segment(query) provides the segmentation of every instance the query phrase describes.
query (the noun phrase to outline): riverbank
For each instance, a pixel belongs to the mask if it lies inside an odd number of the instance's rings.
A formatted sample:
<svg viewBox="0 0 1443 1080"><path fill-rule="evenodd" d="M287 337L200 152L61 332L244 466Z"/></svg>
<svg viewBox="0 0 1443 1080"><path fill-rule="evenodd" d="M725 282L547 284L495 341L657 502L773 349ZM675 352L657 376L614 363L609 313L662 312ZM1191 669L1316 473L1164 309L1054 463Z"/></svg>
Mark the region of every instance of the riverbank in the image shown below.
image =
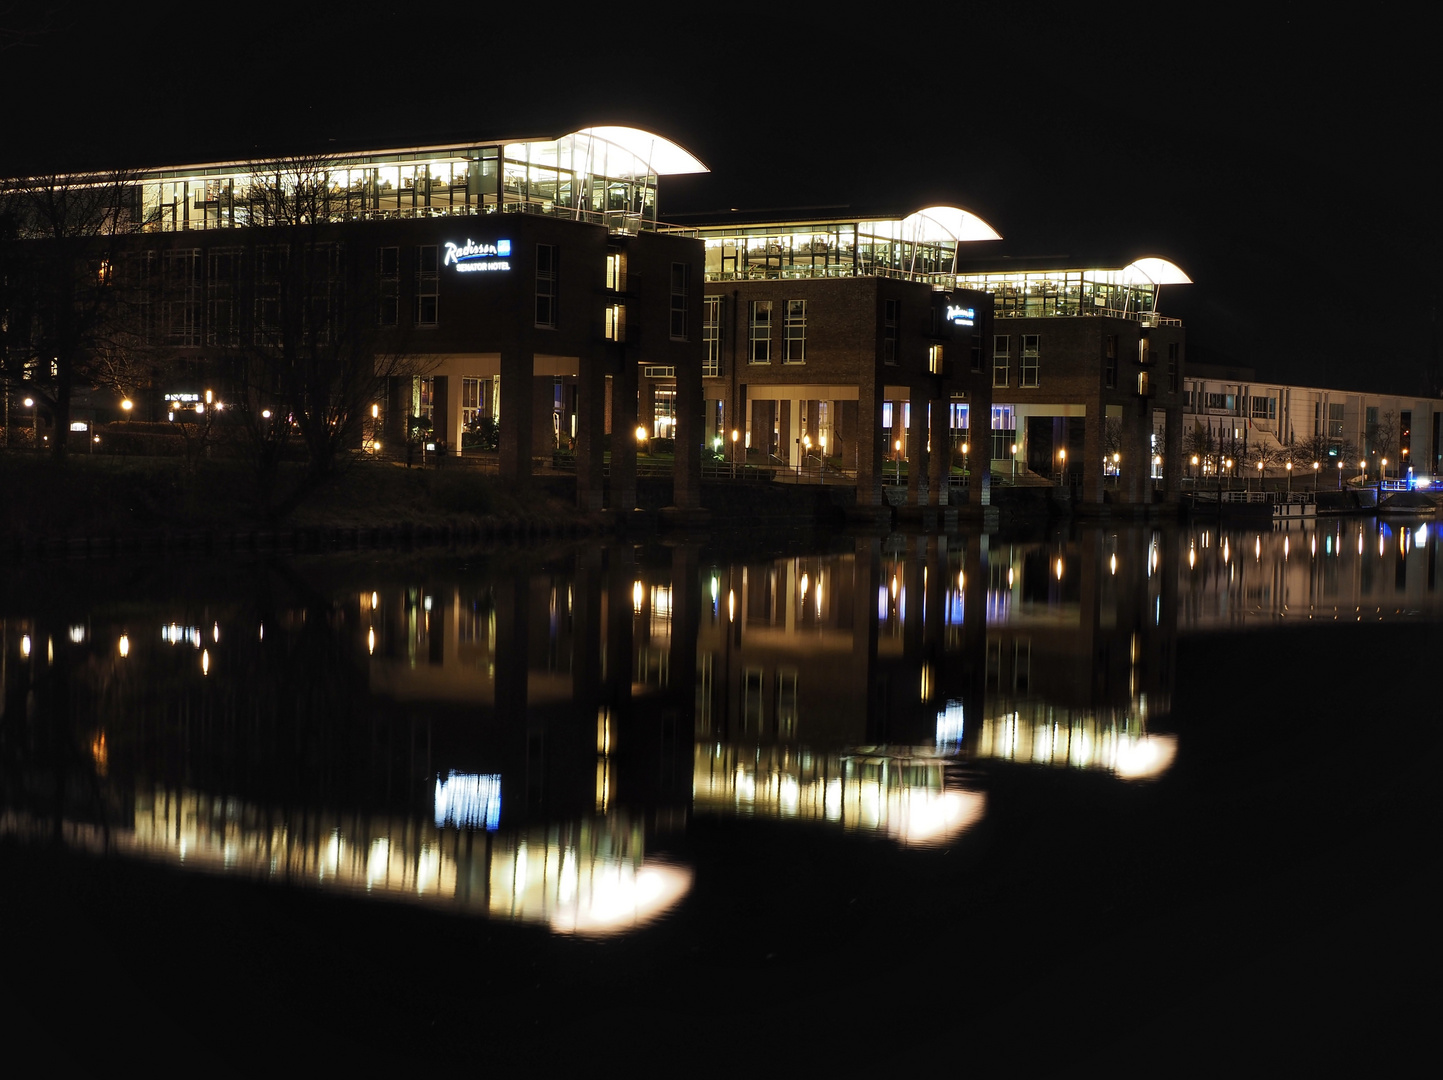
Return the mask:
<svg viewBox="0 0 1443 1080"><path fill-rule="evenodd" d="M91 548L115 551L197 547L272 546L311 547L383 542L418 542L514 535L599 532L611 527L604 515L579 513L572 504L571 483L537 480L527 492L518 492L495 477L472 469L409 469L388 463L358 462L312 489L286 514L269 513L261 508L253 472L234 462L200 462L188 469L163 459L74 459L62 463L25 456L0 456L0 546L9 551L91 553ZM282 474L284 484L297 483L300 467Z"/></svg>

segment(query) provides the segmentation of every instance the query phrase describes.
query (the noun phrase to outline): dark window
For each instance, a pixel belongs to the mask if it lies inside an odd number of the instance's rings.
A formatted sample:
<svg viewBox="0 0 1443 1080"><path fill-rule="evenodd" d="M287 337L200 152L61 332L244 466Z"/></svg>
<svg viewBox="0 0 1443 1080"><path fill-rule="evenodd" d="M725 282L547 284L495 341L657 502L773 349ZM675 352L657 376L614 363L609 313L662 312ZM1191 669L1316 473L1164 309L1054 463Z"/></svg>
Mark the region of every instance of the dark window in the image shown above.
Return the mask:
<svg viewBox="0 0 1443 1080"><path fill-rule="evenodd" d="M558 250L556 245L537 244L536 252L535 326L554 329L557 324L558 272Z"/></svg>

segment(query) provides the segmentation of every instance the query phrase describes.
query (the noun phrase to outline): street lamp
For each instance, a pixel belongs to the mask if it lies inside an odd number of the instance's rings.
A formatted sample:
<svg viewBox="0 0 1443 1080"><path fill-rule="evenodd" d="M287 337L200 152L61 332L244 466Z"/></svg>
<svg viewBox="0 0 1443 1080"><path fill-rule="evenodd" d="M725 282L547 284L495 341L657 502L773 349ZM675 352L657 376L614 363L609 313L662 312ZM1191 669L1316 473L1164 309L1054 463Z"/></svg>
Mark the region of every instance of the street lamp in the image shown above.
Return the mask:
<svg viewBox="0 0 1443 1080"><path fill-rule="evenodd" d="M1289 459L1285 465L1287 472L1287 491L1290 498L1291 492L1291 475L1293 467L1293 462Z"/></svg>
<svg viewBox="0 0 1443 1080"><path fill-rule="evenodd" d="M733 428L731 432L732 452L732 478L735 479L736 473L736 462L738 446L739 433L738 429Z"/></svg>
<svg viewBox="0 0 1443 1080"><path fill-rule="evenodd" d="M821 482L825 485L826 434L819 434L820 474Z"/></svg>
<svg viewBox="0 0 1443 1080"><path fill-rule="evenodd" d="M1337 464L1337 487L1339 491L1341 491L1342 473L1344 466L1344 462L1340 459Z"/></svg>
<svg viewBox="0 0 1443 1080"><path fill-rule="evenodd" d="M1314 471L1314 491L1316 496L1318 488L1318 483L1320 466L1320 462L1314 461L1312 466Z"/></svg>
<svg viewBox="0 0 1443 1080"><path fill-rule="evenodd" d="M896 474L896 483L900 485L900 470L902 441L898 438L894 443Z"/></svg>
<svg viewBox="0 0 1443 1080"><path fill-rule="evenodd" d="M24 405L32 409L32 445L38 448L38 408L35 398L27 396L24 400Z"/></svg>
<svg viewBox="0 0 1443 1080"><path fill-rule="evenodd" d="M1014 442L1011 446L1012 481L1015 485L1016 469L1016 458L1018 450L1018 444Z"/></svg>
<svg viewBox="0 0 1443 1080"><path fill-rule="evenodd" d="M811 441L809 435L803 435L801 442L801 453L798 464L798 477L801 477L803 466L810 449Z"/></svg>

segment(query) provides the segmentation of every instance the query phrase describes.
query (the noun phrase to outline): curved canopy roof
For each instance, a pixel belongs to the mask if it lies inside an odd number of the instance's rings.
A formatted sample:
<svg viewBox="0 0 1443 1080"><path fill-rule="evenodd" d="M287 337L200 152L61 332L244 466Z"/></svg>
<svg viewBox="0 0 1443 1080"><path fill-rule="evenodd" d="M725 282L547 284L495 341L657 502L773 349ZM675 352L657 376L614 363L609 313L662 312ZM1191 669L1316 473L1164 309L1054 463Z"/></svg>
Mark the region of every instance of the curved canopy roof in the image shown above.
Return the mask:
<svg viewBox="0 0 1443 1080"><path fill-rule="evenodd" d="M578 138L592 138L606 142L633 155L637 160L648 165L650 171L658 175L672 175L710 172L709 168L691 153L676 143L659 135L639 129L622 126L601 126L581 129L573 134Z"/></svg>
<svg viewBox="0 0 1443 1080"><path fill-rule="evenodd" d="M959 207L944 205L922 208L907 216L902 222L904 239L915 242L931 242L993 240L1002 239L1001 235L981 218Z"/></svg>
<svg viewBox="0 0 1443 1080"><path fill-rule="evenodd" d="M1122 269L1122 281L1127 284L1136 284L1149 283L1155 285L1193 283L1189 276L1179 267L1171 261L1158 257L1145 257L1131 263Z"/></svg>

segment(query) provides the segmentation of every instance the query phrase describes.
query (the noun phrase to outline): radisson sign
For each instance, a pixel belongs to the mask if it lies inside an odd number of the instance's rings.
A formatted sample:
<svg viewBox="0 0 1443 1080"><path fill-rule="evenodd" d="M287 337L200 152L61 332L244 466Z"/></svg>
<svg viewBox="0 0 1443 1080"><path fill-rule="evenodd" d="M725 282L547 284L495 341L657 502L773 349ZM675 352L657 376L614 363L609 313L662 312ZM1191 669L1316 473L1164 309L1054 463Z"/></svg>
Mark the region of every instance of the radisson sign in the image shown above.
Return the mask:
<svg viewBox="0 0 1443 1080"><path fill-rule="evenodd" d="M509 258L511 252L511 241L507 239L498 240L493 243L478 243L468 238L463 246L450 241L445 243L444 265L454 266L457 272L510 271Z"/></svg>

